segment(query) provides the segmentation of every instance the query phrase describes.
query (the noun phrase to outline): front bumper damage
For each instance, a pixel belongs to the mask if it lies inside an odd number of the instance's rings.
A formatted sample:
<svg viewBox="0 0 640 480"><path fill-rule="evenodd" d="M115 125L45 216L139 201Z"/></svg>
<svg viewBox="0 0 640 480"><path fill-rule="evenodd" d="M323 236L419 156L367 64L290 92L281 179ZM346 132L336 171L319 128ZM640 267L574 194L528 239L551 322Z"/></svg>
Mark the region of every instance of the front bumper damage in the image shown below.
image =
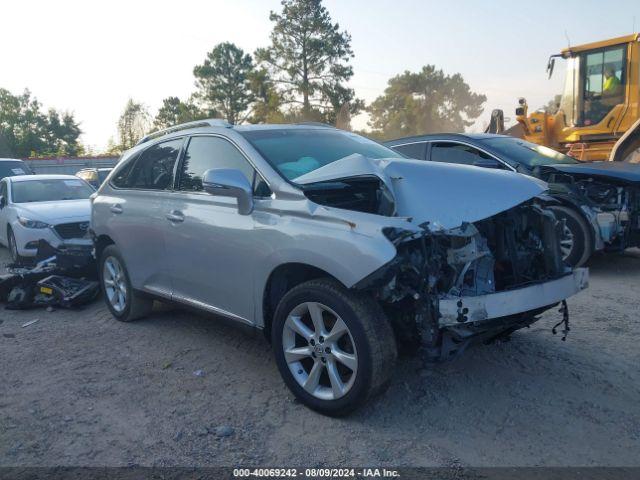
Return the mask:
<svg viewBox="0 0 640 480"><path fill-rule="evenodd" d="M492 217L473 223L466 223L455 229L433 229L421 224L422 232L387 229L384 234L396 245L397 256L382 268L356 284L354 288L370 291L379 302L394 327L400 350L405 345L418 342L432 359L449 359L463 352L470 344L508 337L512 332L536 322L541 313L561 303L565 333L568 329L568 310L564 300L588 287L588 268L573 269L562 263L559 240L563 226L540 201L534 199Z"/></svg>
<svg viewBox="0 0 640 480"><path fill-rule="evenodd" d="M578 268L563 277L553 280L520 288L483 295L475 296L456 297L446 296L439 299L440 326L444 327L466 323L471 323L515 315L524 311L531 311L554 305L588 287L589 273L587 268Z"/></svg>

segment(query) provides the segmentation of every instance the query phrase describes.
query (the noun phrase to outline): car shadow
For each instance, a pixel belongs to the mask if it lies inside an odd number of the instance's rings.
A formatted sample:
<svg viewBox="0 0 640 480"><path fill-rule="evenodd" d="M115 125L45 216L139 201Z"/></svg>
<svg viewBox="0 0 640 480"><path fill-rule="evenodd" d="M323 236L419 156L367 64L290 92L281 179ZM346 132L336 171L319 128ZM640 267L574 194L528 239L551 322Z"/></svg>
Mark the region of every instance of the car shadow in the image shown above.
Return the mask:
<svg viewBox="0 0 640 480"><path fill-rule="evenodd" d="M592 274L637 275L640 270L640 248L632 248L621 252L595 252L586 264Z"/></svg>

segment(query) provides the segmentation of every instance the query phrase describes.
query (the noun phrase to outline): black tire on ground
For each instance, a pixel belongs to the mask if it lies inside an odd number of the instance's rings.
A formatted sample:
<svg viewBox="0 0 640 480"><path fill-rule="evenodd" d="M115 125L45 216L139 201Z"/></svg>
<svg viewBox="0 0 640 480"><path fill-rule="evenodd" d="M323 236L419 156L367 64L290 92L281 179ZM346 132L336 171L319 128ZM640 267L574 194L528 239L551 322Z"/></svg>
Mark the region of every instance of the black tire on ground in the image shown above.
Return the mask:
<svg viewBox="0 0 640 480"><path fill-rule="evenodd" d="M12 230L11 226L7 226L7 246L10 252L13 263L20 264L24 262L24 257L20 256L17 249L17 244L14 233Z"/></svg>
<svg viewBox="0 0 640 480"><path fill-rule="evenodd" d="M363 293L350 291L333 279L316 279L300 284L289 291L280 301L275 312L271 334L276 363L287 386L301 402L312 409L329 416L337 416L346 415L363 404L369 399L385 391L389 384L394 369L397 356L396 342L392 328L383 311L372 297ZM320 399L306 391L295 379L285 359L283 348L283 333L288 315L298 306L307 302L317 302L333 310L344 322L349 330L357 353L357 371L351 387L345 395L336 399Z"/></svg>
<svg viewBox="0 0 640 480"><path fill-rule="evenodd" d="M585 264L592 252L593 248L590 231L590 227L581 215L573 209L568 207L556 205L549 207L554 213L559 220L564 220L566 225L573 237L573 241L569 252L564 259L566 263L573 267L579 267Z"/></svg>
<svg viewBox="0 0 640 480"><path fill-rule="evenodd" d="M126 266L122 257L119 251L115 245L109 245L101 253L99 265L99 274L102 293L104 297L105 302L111 313L116 319L125 322L129 322L148 315L151 311L153 304L153 299L143 296L132 288ZM125 307L120 311L116 310L109 300L105 287L105 274L104 276L105 262L111 257L115 258L122 268L124 275L124 279L126 291L125 299Z"/></svg>

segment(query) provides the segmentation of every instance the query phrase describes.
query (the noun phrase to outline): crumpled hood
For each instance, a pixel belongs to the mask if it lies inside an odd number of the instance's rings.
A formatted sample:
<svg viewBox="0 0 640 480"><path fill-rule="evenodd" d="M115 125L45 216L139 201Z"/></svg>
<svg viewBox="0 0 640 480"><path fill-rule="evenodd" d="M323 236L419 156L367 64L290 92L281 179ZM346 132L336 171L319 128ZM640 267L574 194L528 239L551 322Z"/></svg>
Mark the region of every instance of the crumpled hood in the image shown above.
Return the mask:
<svg viewBox="0 0 640 480"><path fill-rule="evenodd" d="M564 164L546 165L541 169L550 170L550 169L569 174L577 174L602 178L607 178L621 180L628 182L640 182L640 165L623 162L600 161L598 162L588 162L576 164Z"/></svg>
<svg viewBox="0 0 640 480"><path fill-rule="evenodd" d="M39 202L15 204L20 206L20 214L33 220L37 220L52 224L59 223L66 221L89 221L91 207L89 199L79 199L77 200L70 200L46 202Z"/></svg>
<svg viewBox="0 0 640 480"><path fill-rule="evenodd" d="M429 222L433 228L440 226L445 229L457 228L464 222L474 222L490 217L527 201L547 190L547 184L540 180L513 172L480 168L469 166L405 159L372 159L355 154L332 163L294 179L296 183L304 185L320 182L372 175L379 177L386 185L394 197L397 215L413 218L414 222L418 224Z"/></svg>

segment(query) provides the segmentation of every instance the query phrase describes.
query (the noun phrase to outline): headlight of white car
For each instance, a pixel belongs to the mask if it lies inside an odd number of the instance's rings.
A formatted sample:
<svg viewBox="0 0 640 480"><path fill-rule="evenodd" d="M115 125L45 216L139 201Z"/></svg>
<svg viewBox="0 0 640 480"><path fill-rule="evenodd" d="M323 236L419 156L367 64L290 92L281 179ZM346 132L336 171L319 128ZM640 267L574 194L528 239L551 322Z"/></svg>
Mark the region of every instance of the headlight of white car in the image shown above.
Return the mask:
<svg viewBox="0 0 640 480"><path fill-rule="evenodd" d="M40 229L48 228L50 225L44 222L33 220L18 216L18 222L23 226L27 228Z"/></svg>

